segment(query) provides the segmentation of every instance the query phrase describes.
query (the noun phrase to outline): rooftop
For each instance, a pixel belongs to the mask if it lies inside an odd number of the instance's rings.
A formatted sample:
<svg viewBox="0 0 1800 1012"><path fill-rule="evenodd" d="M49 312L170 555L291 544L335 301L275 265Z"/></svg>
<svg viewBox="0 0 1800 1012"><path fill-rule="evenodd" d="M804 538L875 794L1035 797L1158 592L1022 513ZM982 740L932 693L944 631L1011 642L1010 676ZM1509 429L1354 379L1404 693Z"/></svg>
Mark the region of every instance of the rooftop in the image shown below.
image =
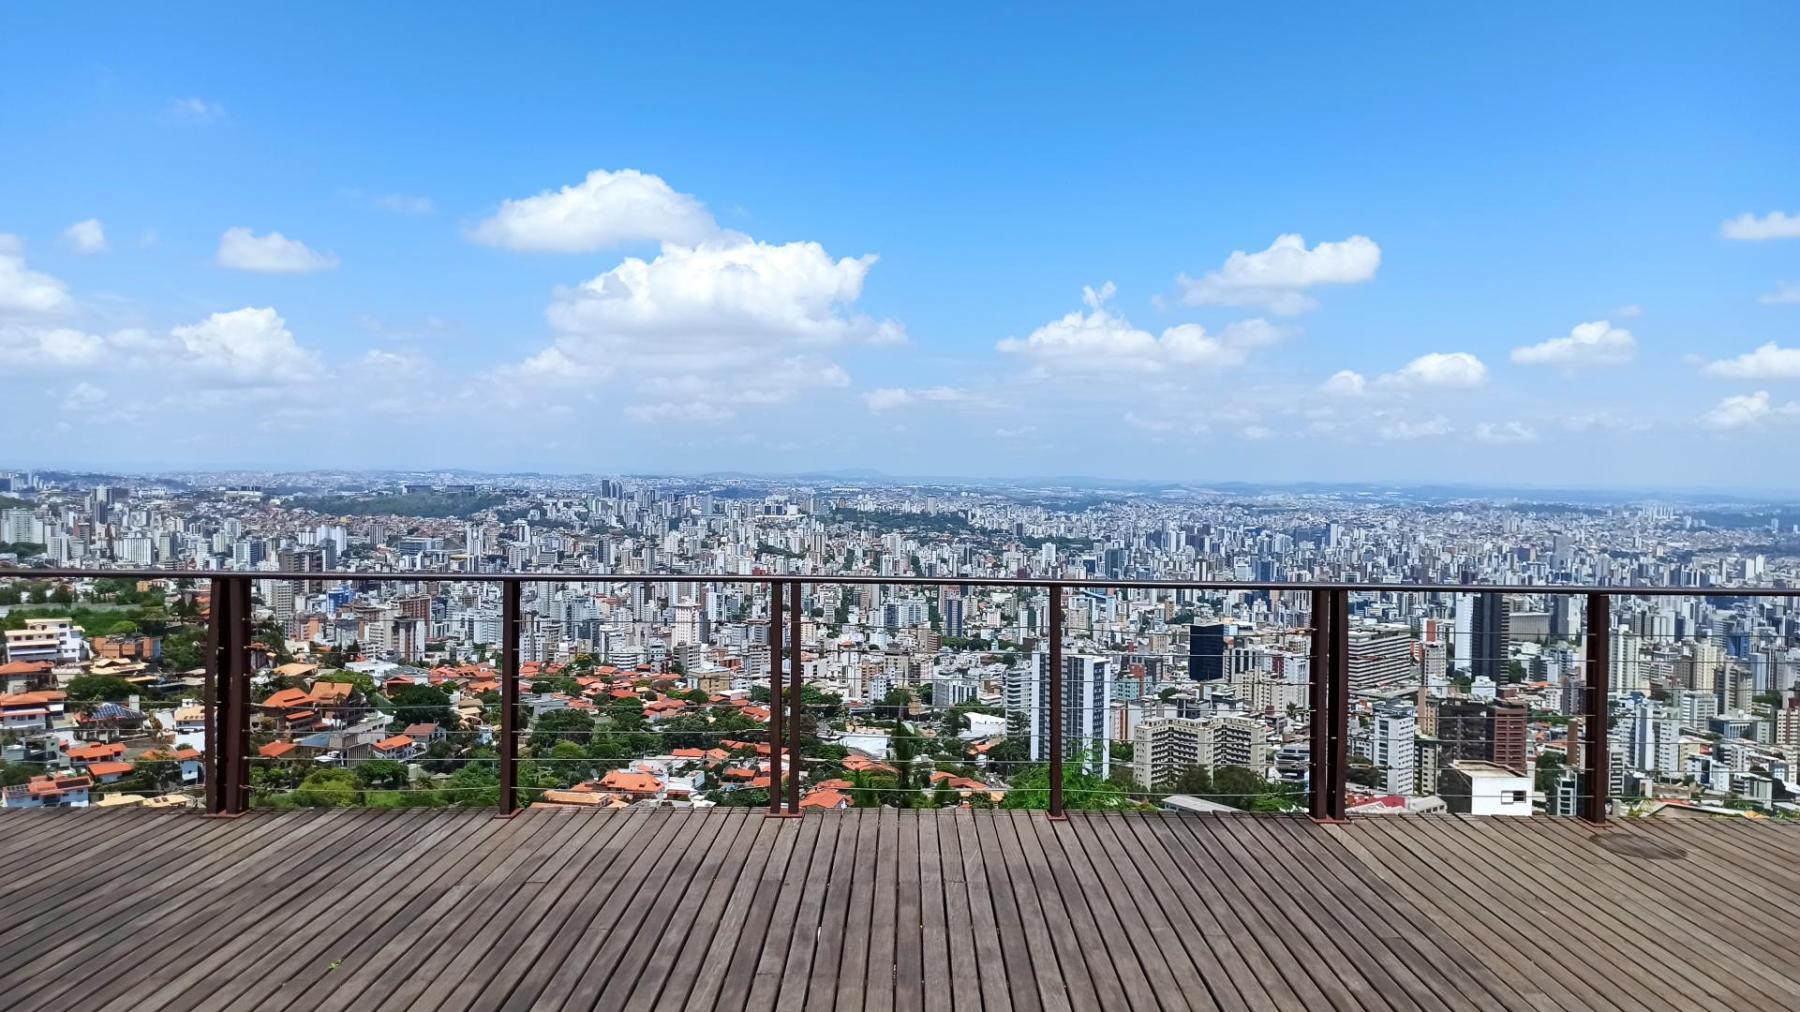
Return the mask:
<svg viewBox="0 0 1800 1012"><path fill-rule="evenodd" d="M508 820L474 809L263 811L221 821L137 807L0 813L0 849L13 856L0 890L0 985L11 1009L346 1008L689 1008L1458 1009L1763 1008L1800 1006L1800 975L1790 944L1800 925L1800 829L1768 822L1628 820L1600 829L1574 820L1401 817L1327 825L1290 817L1072 812L1064 823L1030 811L820 810L783 820L744 810L530 808ZM1770 888L1721 892L1718 868Z"/></svg>

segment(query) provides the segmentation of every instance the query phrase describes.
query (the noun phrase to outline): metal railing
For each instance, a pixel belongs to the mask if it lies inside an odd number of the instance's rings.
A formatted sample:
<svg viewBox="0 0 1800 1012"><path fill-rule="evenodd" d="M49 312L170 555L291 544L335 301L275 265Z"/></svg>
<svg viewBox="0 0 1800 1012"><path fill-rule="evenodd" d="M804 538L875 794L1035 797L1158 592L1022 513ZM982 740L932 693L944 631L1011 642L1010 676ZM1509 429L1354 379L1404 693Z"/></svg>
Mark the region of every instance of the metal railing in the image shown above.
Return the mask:
<svg viewBox="0 0 1800 1012"><path fill-rule="evenodd" d="M401 572L0 568L0 578L209 580L211 605L205 659L205 807L212 816L231 817L247 812L250 802L250 655L252 636L252 581L341 582L500 583L501 591L499 814L513 816L520 807L518 737L522 587L525 583L700 584L766 585L769 597L769 816L799 818L802 775L802 589L806 584L1047 590L1048 819L1065 819L1062 648L1065 592L1079 589L1303 593L1309 595L1310 644L1308 814L1320 822L1345 820L1350 710L1350 594L1537 594L1585 597L1585 650L1579 816L1594 824L1606 821L1610 778L1608 741L1611 596L1800 598L1800 588L1605 587L1549 585L1420 584L1122 580L1099 578L954 578L816 574L790 575Z"/></svg>

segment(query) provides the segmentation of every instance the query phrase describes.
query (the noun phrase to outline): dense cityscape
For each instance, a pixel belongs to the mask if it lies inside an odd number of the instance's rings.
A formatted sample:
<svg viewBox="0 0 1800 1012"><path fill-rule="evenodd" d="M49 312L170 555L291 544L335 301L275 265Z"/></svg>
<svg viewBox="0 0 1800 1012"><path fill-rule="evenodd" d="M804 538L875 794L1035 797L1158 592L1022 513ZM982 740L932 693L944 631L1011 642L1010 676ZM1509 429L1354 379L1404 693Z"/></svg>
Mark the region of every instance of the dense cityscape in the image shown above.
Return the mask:
<svg viewBox="0 0 1800 1012"><path fill-rule="evenodd" d="M576 478L546 475L245 473L126 475L0 471L0 610L6 807L196 804L202 786L204 653L209 572L356 574L255 582L253 804L267 807L495 805L502 609L498 583L434 581L433 573L544 573L522 589L521 800L547 806L762 806L770 799L769 578L801 581L802 808L1043 807L1050 736L1046 589L929 583L958 578L1065 582L1062 724L1069 808L1301 811L1308 771L1310 582L1501 586L1467 593L1359 592L1350 597L1351 812L1574 816L1580 792L1584 597L1555 587L1612 590L1608 799L1615 815L1793 816L1800 735L1800 612L1792 598L1751 593L1799 587L1800 511L1788 505L1432 489L1266 488L888 479L865 475ZM1107 588L1106 581L1292 583L1293 589ZM109 578L106 569L168 569L162 579ZM1632 588L1692 588L1692 595L1631 597ZM81 579L34 577L32 569L92 571Z"/></svg>

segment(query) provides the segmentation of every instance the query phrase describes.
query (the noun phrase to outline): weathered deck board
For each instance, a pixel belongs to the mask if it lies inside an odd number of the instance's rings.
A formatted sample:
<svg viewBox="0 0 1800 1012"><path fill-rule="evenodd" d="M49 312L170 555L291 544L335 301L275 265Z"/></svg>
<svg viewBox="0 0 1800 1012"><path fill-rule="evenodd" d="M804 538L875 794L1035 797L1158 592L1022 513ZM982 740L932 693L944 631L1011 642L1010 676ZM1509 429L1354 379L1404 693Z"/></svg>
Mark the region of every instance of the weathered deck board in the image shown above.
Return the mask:
<svg viewBox="0 0 1800 1012"><path fill-rule="evenodd" d="M1324 827L1297 818L1072 813L1066 823L1023 812L818 811L779 821L740 809L592 811L534 808L510 820L465 810L254 813L232 822L137 809L0 814L0 1004L10 1009L847 1008L890 1010L1186 1008L1388 1010L1800 1007L1800 970L1790 955L1800 912L1791 902L1800 828L1768 823L1656 822L1596 829L1566 820L1383 817Z"/></svg>

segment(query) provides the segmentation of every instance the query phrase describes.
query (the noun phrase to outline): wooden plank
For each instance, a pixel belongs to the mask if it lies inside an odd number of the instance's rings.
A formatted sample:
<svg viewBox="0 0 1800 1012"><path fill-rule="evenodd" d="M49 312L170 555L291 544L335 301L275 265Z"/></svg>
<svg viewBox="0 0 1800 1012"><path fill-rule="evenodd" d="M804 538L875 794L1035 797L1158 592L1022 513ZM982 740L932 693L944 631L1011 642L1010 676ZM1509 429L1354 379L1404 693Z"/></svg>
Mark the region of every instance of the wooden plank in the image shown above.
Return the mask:
<svg viewBox="0 0 1800 1012"><path fill-rule="evenodd" d="M979 1012L982 1008L982 986L978 964L974 917L970 902L969 889L959 835L959 826L967 822L967 817L952 809L941 814L931 823L941 853L942 885L944 902L947 958L951 982L950 995L956 1012Z"/></svg>
<svg viewBox="0 0 1800 1012"><path fill-rule="evenodd" d="M1229 939L1261 988L1271 996L1277 1006L1322 1009L1331 1004L1309 974L1290 972L1298 962L1277 933L1244 896L1241 888L1234 882L1231 870L1204 846L1202 835L1195 832L1192 824L1219 816L1163 814L1156 817L1178 853L1185 854L1187 860L1177 864L1200 900L1199 908L1188 906L1198 920L1200 908L1217 917L1219 934ZM1244 992L1242 977L1233 976Z"/></svg>
<svg viewBox="0 0 1800 1012"><path fill-rule="evenodd" d="M1545 995L1524 979L1517 988L1497 975L1467 948L1437 931L1430 921L1383 884L1357 866L1323 828L1307 820L1295 819L1256 820L1256 831L1287 839L1295 872L1310 883L1310 889L1339 898L1353 922L1385 933L1392 943L1406 945L1413 956L1407 962L1425 976L1434 988L1457 1008L1531 1009Z"/></svg>
<svg viewBox="0 0 1800 1012"><path fill-rule="evenodd" d="M744 808L730 807L719 814L706 816L721 823L717 834L685 888L678 891L679 901L671 906L664 901L678 893L667 889L649 915L646 930L659 932L647 948L648 955L627 987L617 983L603 993L596 1009L647 1009L656 1002L675 969L684 942L699 938L702 928L699 915L721 874L720 869L730 861L735 871L736 855L746 848L754 831L750 814Z"/></svg>
<svg viewBox="0 0 1800 1012"><path fill-rule="evenodd" d="M1115 1004L1102 1005L1100 989L1088 964L1088 954L1074 930L1070 911L1029 824L1021 826L1021 820L1043 820L1047 815L1031 811L1009 810L1001 813L994 821L1000 848L1018 861L1015 866L1023 884L1038 907L1049 943L1047 950L1033 950L1053 955L1060 971L1061 991L1072 1008L1119 1007ZM1123 1001L1116 970L1105 967L1111 978L1105 992L1110 1001Z"/></svg>
<svg viewBox="0 0 1800 1012"><path fill-rule="evenodd" d="M146 1012L167 1003L177 1008L191 1007L209 993L216 999L234 997L266 975L237 973L245 960L278 967L309 964L315 960L341 931L343 885L335 881L327 887L306 890L302 901L272 918L277 941L270 945L263 932L242 932L235 940L209 953L205 959L189 962L181 972L140 1005ZM467 810L453 813L423 813L413 834L401 842L402 856L392 862L375 862L383 883L357 898L359 903L380 910L395 902L416 867L428 863L439 847L458 848L470 832L487 819L487 813Z"/></svg>
<svg viewBox="0 0 1800 1012"><path fill-rule="evenodd" d="M671 1008L705 1009L727 1004L720 997L731 973L744 971L743 962L749 958L746 951L753 942L760 951L760 938L753 937L762 925L766 925L774 893L778 889L798 828L793 820L765 817L735 889L714 933L714 951L708 952L686 997L685 1004L667 1005ZM744 994L740 992L737 999L740 1005Z"/></svg>
<svg viewBox="0 0 1800 1012"><path fill-rule="evenodd" d="M464 960L434 974L430 985L413 1000L411 1007L433 1009L480 1007L496 1009L535 964L552 961L543 958L543 949L561 934L558 930L588 884L598 876L617 852L616 838L622 822L614 812L577 811L568 817L579 826L514 893L500 895L501 906L486 918L475 946L481 953L478 959Z"/></svg>
<svg viewBox="0 0 1800 1012"><path fill-rule="evenodd" d="M940 809L921 814L917 822L916 860L918 864L921 901L920 916L921 958L923 965L924 1012L954 1012L948 943L947 908L939 827L947 820Z"/></svg>
<svg viewBox="0 0 1800 1012"><path fill-rule="evenodd" d="M880 849L880 809L858 810L859 840L840 961L836 969L835 994L831 1008L859 1008L863 1005L867 974L876 877L873 859Z"/></svg>
<svg viewBox="0 0 1800 1012"><path fill-rule="evenodd" d="M894 986L894 1007L897 1012L923 1012L924 1002L921 872L918 845L920 811L902 810L897 813L895 929Z"/></svg>
<svg viewBox="0 0 1800 1012"><path fill-rule="evenodd" d="M119 915L121 897L138 894L147 882L156 882L168 869L191 861L194 854L213 851L208 845L225 838L227 831L222 822L189 818L167 835L158 833L147 820L102 820L125 827L124 847L117 842L102 850L83 849L66 855L66 867L24 878L30 885L0 899L10 918L0 929L0 949L10 956L0 971L0 982L9 981L15 973L32 970L27 955L47 948L62 937L77 936L91 927L83 915L97 910L110 917ZM113 858L96 866L95 854L106 853ZM47 930L38 919L52 917L54 924ZM154 841L154 846L128 845L139 841ZM7 868L8 877L24 875ZM91 838L77 837L79 843Z"/></svg>
<svg viewBox="0 0 1800 1012"><path fill-rule="evenodd" d="M741 923L762 864L771 850L780 822L750 811L737 846L724 860L705 899L694 916L695 930L690 940L703 958L693 972L671 973L654 1001L656 1009L668 1012L690 1008L710 1008L716 993L716 982L709 984L702 978L723 973L714 952L733 942L733 934ZM634 993L629 1008L645 1008Z"/></svg>
<svg viewBox="0 0 1800 1012"><path fill-rule="evenodd" d="M762 935L761 950L754 961L745 1008L772 1009L783 986L782 977L793 945L799 911L810 890L809 880L814 860L820 856L820 819L801 819L795 845L772 908L769 922Z"/></svg>
<svg viewBox="0 0 1800 1012"><path fill-rule="evenodd" d="M1003 909L997 892L987 875L985 856L982 852L978 832L978 815L974 811L953 815L959 849L962 859L975 946L978 984L984 1012L1001 1012L1015 1008L1015 996L1023 992L1030 1001L1016 1004L1021 1009L1036 1008L1036 990L1022 984L1016 987L1012 978L1029 973L1029 964L1008 966L998 925Z"/></svg>
<svg viewBox="0 0 1800 1012"><path fill-rule="evenodd" d="M875 860L874 889L870 922L866 976L862 991L863 1008L872 1012L890 1012L894 1005L894 973L896 953L896 911L898 882L897 841L899 811L884 807L875 813L878 823L878 839Z"/></svg>
<svg viewBox="0 0 1800 1012"><path fill-rule="evenodd" d="M1159 1003L1166 1008L1207 1010L1225 1008L1240 1012L1244 1007L1224 967L1214 956L1202 934L1177 901L1182 892L1155 871L1144 868L1145 846L1133 831L1142 817L1116 822L1099 813L1082 812L1057 828L1058 848L1070 859L1070 873L1087 893L1090 907L1097 912L1104 936L1124 952L1114 951L1113 960L1128 987L1133 989L1132 1007L1146 1007ZM1149 989L1150 999L1135 996L1136 989ZM1160 850L1163 841L1151 841Z"/></svg>
<svg viewBox="0 0 1800 1012"><path fill-rule="evenodd" d="M379 1006L403 980L394 967L406 967L420 952L431 953L442 947L449 936L466 923L484 891L534 860L536 847L572 829L572 818L552 809L529 809L510 820L493 819L485 840L488 845L473 852L473 862L460 862L453 872L426 881L409 906L384 910L360 929L348 928L322 973L317 967L281 982L281 996L295 1006L336 1011L359 1004ZM456 916L417 917L422 910L454 911Z"/></svg>
<svg viewBox="0 0 1800 1012"><path fill-rule="evenodd" d="M775 847L767 861L757 870L751 901L730 960L724 963L723 979L719 981L716 1001L721 1008L745 1008L755 969L767 941L769 929L788 876L788 870L798 849L802 820L776 819L777 837Z"/></svg>
<svg viewBox="0 0 1800 1012"><path fill-rule="evenodd" d="M1397 826L1380 817L1351 822L1354 832L1336 827L1330 828L1354 839L1374 854L1372 868L1394 867L1396 875L1388 881L1404 881L1417 890L1414 901L1445 929L1466 926L1471 935L1471 950L1495 967L1497 972L1520 953L1533 951L1533 941L1515 926L1522 920L1528 924L1532 918L1500 906L1484 887L1471 880L1460 856L1453 865L1437 849L1423 845L1417 827ZM1540 947L1536 965L1544 974L1545 987L1566 1007L1599 1010L1621 1007L1653 1008L1640 998L1641 990L1622 995L1602 988L1605 976L1582 964L1586 954L1577 956L1562 945ZM1620 972L1608 966L1606 974Z"/></svg>
<svg viewBox="0 0 1800 1012"><path fill-rule="evenodd" d="M475 1007L552 1007L558 999L572 1007L591 1009L605 991L629 944L644 925L644 917L667 897L666 912L692 884L694 871L728 819L707 819L691 810L663 810L663 822L643 827L636 838L609 837L604 850L581 876L585 886L573 891L574 903L559 903L556 914L544 921L532 943L509 949L503 954L513 975L529 968L519 986L495 990L492 1001L484 999ZM617 999L622 1003L630 988L626 984Z"/></svg>
<svg viewBox="0 0 1800 1012"><path fill-rule="evenodd" d="M1545 868L1548 879L1571 897L1581 897L1598 916L1597 928L1622 942L1627 951L1660 963L1662 952L1686 948L1696 935L1714 937L1725 943L1713 954L1718 972L1709 967L1699 980L1713 994L1735 993L1746 1002L1764 1002L1772 992L1785 993L1790 1002L1800 1007L1800 988L1764 964L1764 960L1744 951L1756 945L1762 933L1742 931L1742 915L1718 909L1715 895L1688 894L1677 876L1679 865L1662 874L1644 874L1646 870L1662 871L1665 862L1630 862L1596 845L1567 847L1567 838L1549 818L1531 819L1485 820L1480 828L1491 837L1483 841L1517 859L1520 866ZM1687 968L1672 968L1672 972L1688 977Z"/></svg>
<svg viewBox="0 0 1800 1012"><path fill-rule="evenodd" d="M402 1009L419 1005L430 1009L446 992L442 984L447 977L455 977L454 966L467 966L471 952L489 953L505 928L504 911L512 902L529 903L521 897L543 895L531 882L578 858L579 843L596 828L592 813L578 810L563 811L550 808L554 831L533 837L530 846L522 849L523 860L485 876L460 904L453 928L433 944L401 947L383 975L382 989L370 988L357 998L350 1008ZM387 993L377 1001L374 996L379 989ZM500 832L507 834L506 822Z"/></svg>
<svg viewBox="0 0 1800 1012"><path fill-rule="evenodd" d="M165 872L147 883L153 889L175 889L183 882L191 887L180 892L171 908L153 916L146 910L125 906L132 899L141 895L146 883L125 883L94 897L101 908L67 925L74 932L39 958L46 961L81 960L95 933L103 929L113 944L121 945L117 973L107 975L45 974L44 979L12 988L8 998L23 1007L26 1000L46 1003L45 1007L72 1007L108 985L129 979L124 975L144 960L156 958L158 938L174 938L177 944L194 943L197 937L216 932L231 912L243 913L245 901L254 902L274 892L266 885L258 889L254 878L262 866L241 858L252 853L284 862L294 855L306 860L371 816L366 812L345 810L309 818L271 820L244 833L226 835L218 846L195 854L169 854ZM313 822L309 830L293 832L296 823Z"/></svg>
<svg viewBox="0 0 1800 1012"><path fill-rule="evenodd" d="M1458 819L1425 819L1412 821L1401 827L1425 846L1446 857L1462 857L1467 887L1479 890L1485 904L1512 909L1520 924L1530 924L1535 911L1541 911L1540 878L1555 871L1520 860L1510 847L1506 830L1489 818L1466 817ZM1678 974L1645 954L1640 947L1656 944L1648 936L1615 920L1609 908L1595 909L1587 903L1573 902L1561 904L1554 918L1569 947L1581 951L1586 959L1614 969L1620 983L1637 992L1638 999L1653 1008L1672 994L1686 996L1688 1001L1704 1003L1716 982L1702 984L1700 978L1713 976L1699 967L1690 967Z"/></svg>
<svg viewBox="0 0 1800 1012"><path fill-rule="evenodd" d="M779 1010L798 1010L806 1007L816 949L820 948L824 914L834 870L850 858L849 847L845 840L853 837L854 827L837 811L809 813L806 818L820 823L811 872L806 880L789 884L791 889L802 890L801 905L791 929L791 939L780 975L781 984L775 996L775 1007Z"/></svg>
<svg viewBox="0 0 1800 1012"><path fill-rule="evenodd" d="M996 904L996 916L1006 957L1013 1004L1018 1007L1063 1012L1070 1007L1043 918L1029 879L1014 853L1009 853L998 835L999 820L1009 817L1000 811L977 812L975 822L982 857Z"/></svg>
<svg viewBox="0 0 1800 1012"><path fill-rule="evenodd" d="M833 1009L836 1000L840 969L846 947L851 903L860 875L862 857L873 844L873 820L859 809L830 813L830 818L837 823L839 836L829 873L823 884L824 904L820 917L818 936L811 960L804 1007L809 1010ZM791 1005L785 992L782 1005Z"/></svg>
<svg viewBox="0 0 1800 1012"><path fill-rule="evenodd" d="M1057 892L1067 919L1066 929L1077 941L1077 957L1085 959L1097 1000L1106 1008L1136 1008L1169 1007L1170 1003L1159 1001L1109 902L1091 903L1095 875L1092 866L1073 867L1059 837L1068 835L1067 823L1030 815L1014 823L1035 878ZM1187 1008L1178 995L1174 995L1174 1007Z"/></svg>
<svg viewBox="0 0 1800 1012"><path fill-rule="evenodd" d="M1282 872L1288 862L1284 854L1272 861L1251 853L1244 843L1244 833L1249 820L1243 817L1223 817L1199 821L1195 828L1210 833L1217 851L1235 862L1248 890L1259 894L1268 901L1267 916L1283 918L1292 928L1290 946L1298 950L1302 941L1310 950L1310 957L1302 957L1309 974L1331 974L1361 1005L1384 1004L1398 1010L1442 1012L1445 1008L1392 953L1371 942L1366 932L1354 932L1347 938L1337 932L1335 923L1320 909L1317 899L1290 887Z"/></svg>

